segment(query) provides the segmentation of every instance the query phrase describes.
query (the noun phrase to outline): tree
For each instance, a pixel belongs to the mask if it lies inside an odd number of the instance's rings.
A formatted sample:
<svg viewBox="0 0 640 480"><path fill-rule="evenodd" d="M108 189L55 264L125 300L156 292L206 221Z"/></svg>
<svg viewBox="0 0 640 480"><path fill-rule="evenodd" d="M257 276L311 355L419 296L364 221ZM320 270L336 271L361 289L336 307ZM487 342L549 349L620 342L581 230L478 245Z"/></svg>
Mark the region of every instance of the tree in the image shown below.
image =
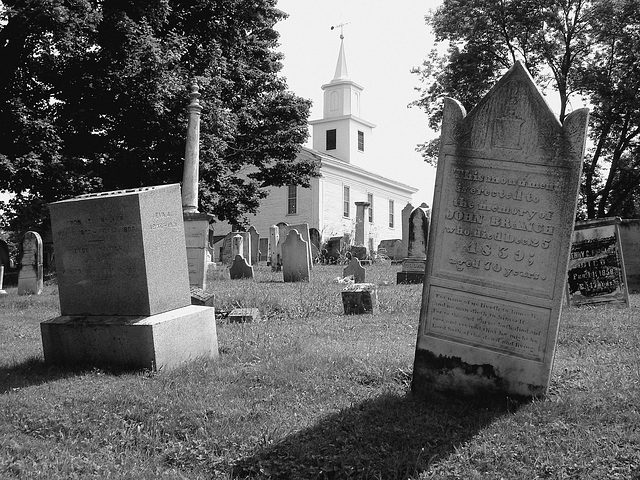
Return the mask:
<svg viewBox="0 0 640 480"><path fill-rule="evenodd" d="M421 67L413 69L425 86L420 89L421 95L414 105L424 108L429 115L431 128L439 129L442 113L441 100L445 95L459 99L467 109L473 107L509 67L517 60L521 60L542 88L555 91L559 101L559 121L563 121L573 102L587 102L591 108L589 135L592 146L585 157L581 190L581 216L591 218L616 215L637 216L640 212L638 180L640 176L637 154L640 119L638 108L640 80L637 70L640 59L640 6L636 0L445 0L441 6L425 18L433 28L438 42L448 42L448 51L443 55L434 49ZM418 146L426 161L433 163L437 161L438 140Z"/></svg>
<svg viewBox="0 0 640 480"><path fill-rule="evenodd" d="M307 125L310 103L288 91L285 80L280 75L282 55L276 51L278 35L273 26L287 15L275 8L275 0L146 0L131 2L120 0L9 0L0 4L0 158L0 189L14 193L4 220L17 230L47 227L47 203L83 193L181 182L189 86L194 77L199 83L203 109L201 123L200 209L237 224L243 222L244 215L255 211L270 187L293 183L308 186L311 176L318 175L317 163L297 159L296 153L308 134Z"/></svg>

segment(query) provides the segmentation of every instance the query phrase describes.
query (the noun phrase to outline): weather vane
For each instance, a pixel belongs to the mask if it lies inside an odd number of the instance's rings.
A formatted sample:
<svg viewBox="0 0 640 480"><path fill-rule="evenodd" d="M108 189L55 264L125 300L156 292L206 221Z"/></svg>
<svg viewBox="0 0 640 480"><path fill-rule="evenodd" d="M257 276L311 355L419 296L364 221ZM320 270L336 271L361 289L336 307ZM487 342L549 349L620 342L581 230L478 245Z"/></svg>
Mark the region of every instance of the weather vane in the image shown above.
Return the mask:
<svg viewBox="0 0 640 480"><path fill-rule="evenodd" d="M345 22L347 23L340 23L339 25L331 26L331 30L335 30L334 29L339 27L340 29L340 39L344 39L343 31L343 27L351 23L349 22Z"/></svg>

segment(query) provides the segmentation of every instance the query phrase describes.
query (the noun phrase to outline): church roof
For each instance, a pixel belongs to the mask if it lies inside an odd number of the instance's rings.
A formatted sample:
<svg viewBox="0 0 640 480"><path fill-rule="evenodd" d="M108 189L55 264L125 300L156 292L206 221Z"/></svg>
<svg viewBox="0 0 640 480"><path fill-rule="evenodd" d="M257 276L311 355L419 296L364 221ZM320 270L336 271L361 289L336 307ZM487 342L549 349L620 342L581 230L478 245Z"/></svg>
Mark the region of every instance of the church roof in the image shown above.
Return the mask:
<svg viewBox="0 0 640 480"><path fill-rule="evenodd" d="M417 192L419 189L372 172L363 168L350 163L347 163L331 155L303 146L300 151L316 158L321 161L322 165L329 165L333 167L348 171L360 176L403 190L412 194Z"/></svg>

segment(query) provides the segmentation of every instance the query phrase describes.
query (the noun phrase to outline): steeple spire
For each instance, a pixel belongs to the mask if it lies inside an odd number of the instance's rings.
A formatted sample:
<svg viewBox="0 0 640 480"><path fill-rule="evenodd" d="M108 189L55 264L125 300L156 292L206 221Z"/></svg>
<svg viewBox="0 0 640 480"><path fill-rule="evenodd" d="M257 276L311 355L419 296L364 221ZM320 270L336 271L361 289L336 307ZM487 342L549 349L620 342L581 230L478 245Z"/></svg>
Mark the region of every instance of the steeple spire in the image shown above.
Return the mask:
<svg viewBox="0 0 640 480"><path fill-rule="evenodd" d="M338 59L334 76L332 82L335 81L347 80L349 78L348 73L346 62L346 57L344 51L344 40L343 27L348 23L341 23L336 27L340 27L340 36L341 42ZM336 26L332 26L331 29L333 30Z"/></svg>

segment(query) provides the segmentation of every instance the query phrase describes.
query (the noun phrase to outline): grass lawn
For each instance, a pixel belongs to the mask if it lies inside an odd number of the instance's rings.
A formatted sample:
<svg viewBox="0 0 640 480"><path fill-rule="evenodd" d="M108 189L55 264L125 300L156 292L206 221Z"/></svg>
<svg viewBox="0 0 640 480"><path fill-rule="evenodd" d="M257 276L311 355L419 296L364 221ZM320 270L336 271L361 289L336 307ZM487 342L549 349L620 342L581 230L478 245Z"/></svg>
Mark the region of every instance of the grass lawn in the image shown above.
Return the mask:
<svg viewBox="0 0 640 480"><path fill-rule="evenodd" d="M43 364L39 323L60 313L55 285L48 285L41 296L17 297L16 287L7 287L9 295L0 298L0 478L84 479L93 478L170 479L240 479L244 478L321 479L640 479L640 295L633 295L631 309L600 307L564 308L549 397L524 404L507 401L490 409L458 401L424 402L409 392L422 285L395 285L395 276L400 267L377 264L367 268L367 282L377 283L380 308L375 315L343 316L339 284L332 281L341 274L342 266L316 266L310 283L283 284L282 275L258 266L255 281L224 279L224 268L213 274L210 285L219 315L237 307L258 307L263 318L252 324L228 324L221 315L217 323L220 357L217 361L200 361L170 372L113 372L96 369L63 369Z"/></svg>

